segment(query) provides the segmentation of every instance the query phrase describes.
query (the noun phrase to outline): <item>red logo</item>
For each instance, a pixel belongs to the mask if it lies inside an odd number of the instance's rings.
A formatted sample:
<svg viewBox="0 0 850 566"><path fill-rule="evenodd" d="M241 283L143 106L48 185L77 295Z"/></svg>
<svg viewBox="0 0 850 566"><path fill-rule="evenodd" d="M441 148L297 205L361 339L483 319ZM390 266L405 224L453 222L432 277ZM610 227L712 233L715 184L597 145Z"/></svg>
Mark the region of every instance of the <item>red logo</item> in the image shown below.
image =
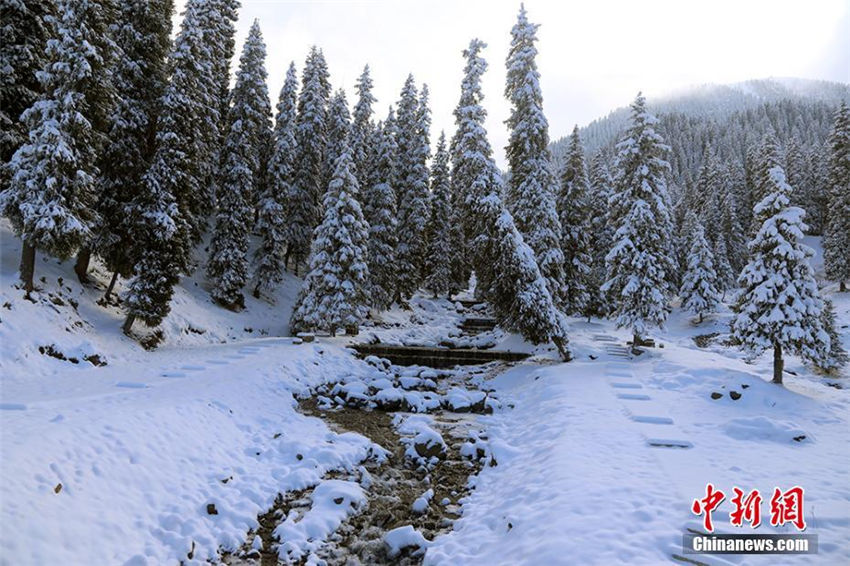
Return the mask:
<svg viewBox="0 0 850 566"><path fill-rule="evenodd" d="M803 514L804 489L799 486L795 486L783 492L776 486L770 501L770 525L775 526L781 526L789 523L793 525L800 531L805 530L806 526ZM747 493L737 487L733 487L734 495L730 501L734 508L729 514L730 524L741 528L745 522L749 524L751 528L757 528L761 523L761 512L762 496L757 488ZM703 516L705 530L709 533L714 532L712 514L726 497L723 491L717 489L709 482L706 486L706 494L704 498L694 500L691 507L692 512L698 516Z"/></svg>

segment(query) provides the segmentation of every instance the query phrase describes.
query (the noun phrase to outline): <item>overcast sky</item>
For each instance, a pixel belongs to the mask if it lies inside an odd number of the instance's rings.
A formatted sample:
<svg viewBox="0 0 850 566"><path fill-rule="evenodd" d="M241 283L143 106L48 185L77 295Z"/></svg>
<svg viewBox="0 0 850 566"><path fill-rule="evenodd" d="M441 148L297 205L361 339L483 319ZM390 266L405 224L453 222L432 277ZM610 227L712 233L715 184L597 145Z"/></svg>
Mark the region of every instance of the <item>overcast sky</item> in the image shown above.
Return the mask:
<svg viewBox="0 0 850 566"><path fill-rule="evenodd" d="M531 21L539 24L538 63L551 138L568 134L574 124L584 125L631 101L639 89L651 97L694 84L723 83L774 76L822 79L850 83L850 0L715 0L708 2L645 0L588 0L584 1L528 0L524 3ZM237 55L253 19L259 18L267 46L270 95L275 104L289 62L294 60L300 72L310 44L321 46L328 62L332 86L345 88L350 105L354 105L354 82L367 62L375 82L376 114L383 119L389 104L395 103L407 74L412 72L419 83L427 82L431 90L434 140L443 128L449 136L453 130L453 111L458 99L463 62L461 52L474 36L489 44L484 54L490 66L484 78L485 106L489 114L487 126L499 165L504 165L504 148L508 135L504 125L510 109L503 95L506 56L520 1L493 0L243 0L237 32Z"/></svg>

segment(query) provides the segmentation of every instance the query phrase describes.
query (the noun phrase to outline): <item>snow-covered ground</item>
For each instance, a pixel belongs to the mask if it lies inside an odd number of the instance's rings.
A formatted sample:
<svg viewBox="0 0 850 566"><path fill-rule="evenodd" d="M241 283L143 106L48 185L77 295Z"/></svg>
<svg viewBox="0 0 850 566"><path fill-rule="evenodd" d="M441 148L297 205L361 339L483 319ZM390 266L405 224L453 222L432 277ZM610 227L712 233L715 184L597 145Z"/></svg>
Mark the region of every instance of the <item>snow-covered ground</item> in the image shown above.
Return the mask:
<svg viewBox="0 0 850 566"><path fill-rule="evenodd" d="M0 247L0 564L200 564L242 544L279 492L317 486L307 523L291 520L282 529L299 548L309 549L366 503L359 484L325 477L330 469L352 469L383 452L358 433L333 433L323 421L297 412L294 398L324 383L376 378L375 369L352 356L346 336L305 345L284 337L298 279L288 277L273 306L246 296L247 311L234 314L211 304L201 275L181 283L159 347L150 353L120 333L120 309L95 304L103 289L79 286L69 263L38 259L36 279L46 277L35 304L14 287L20 245L3 222ZM677 308L665 330L653 336L662 346L630 360L617 354L627 335L607 322L572 320L573 363L557 363L550 348L534 348L501 331L463 338L455 327L463 315L455 304L419 297L412 301L413 310L393 309L357 339L429 345L443 341L533 352L536 356L484 383L500 401L493 415L469 415L483 431L496 466L486 466L475 478L453 531L427 543L426 564L658 564L680 553L683 531L703 524L689 509L709 481L730 494L733 486L769 495L775 487L804 486L807 532L819 534L819 555L781 558L783 563L847 564L850 558L850 385L844 377L821 377L792 357L784 388L771 384L768 355L748 365L739 352L720 344L728 326L728 312L713 316L697 327ZM850 295L827 288L836 305L844 346L850 348ZM696 559L711 564L777 563L776 557L703 556ZM395 550L419 534L401 526L387 539ZM730 533L728 498L715 513L716 530ZM650 439L685 444L683 449L650 446ZM696 345L693 336L720 333L703 348Z"/></svg>

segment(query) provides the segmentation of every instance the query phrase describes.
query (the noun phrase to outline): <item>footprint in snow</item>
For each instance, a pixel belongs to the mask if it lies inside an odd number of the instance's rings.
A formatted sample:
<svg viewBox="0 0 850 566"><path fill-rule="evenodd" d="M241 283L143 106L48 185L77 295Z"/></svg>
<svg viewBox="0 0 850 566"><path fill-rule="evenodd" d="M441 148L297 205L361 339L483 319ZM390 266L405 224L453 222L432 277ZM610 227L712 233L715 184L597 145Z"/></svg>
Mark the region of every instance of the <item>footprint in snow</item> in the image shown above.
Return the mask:
<svg viewBox="0 0 850 566"><path fill-rule="evenodd" d="M27 410L27 406L25 404L17 403L0 403L0 410L23 411Z"/></svg>
<svg viewBox="0 0 850 566"><path fill-rule="evenodd" d="M206 370L206 367L199 365L184 365L180 367L181 370L196 371L202 371Z"/></svg>
<svg viewBox="0 0 850 566"><path fill-rule="evenodd" d="M652 400L650 396L642 394L636 394L622 393L617 395L618 399L629 400L641 401L645 401Z"/></svg>
<svg viewBox="0 0 850 566"><path fill-rule="evenodd" d="M211 360L206 360L206 363L216 365L228 365L229 363L228 361L222 360L213 359Z"/></svg>
<svg viewBox="0 0 850 566"><path fill-rule="evenodd" d="M642 389L642 385L635 383L614 382L610 384L613 388L624 389Z"/></svg>
<svg viewBox="0 0 850 566"><path fill-rule="evenodd" d="M186 374L182 372L176 371L168 371L161 373L162 378L163 377L174 378L181 378L186 377Z"/></svg>
<svg viewBox="0 0 850 566"><path fill-rule="evenodd" d="M633 415L631 419L636 422L650 424L669 425L673 425L673 419L668 417L646 416L637 415Z"/></svg>
<svg viewBox="0 0 850 566"><path fill-rule="evenodd" d="M133 382L121 381L116 383L116 387L136 389L143 389L148 387L148 385L144 383L138 382Z"/></svg>

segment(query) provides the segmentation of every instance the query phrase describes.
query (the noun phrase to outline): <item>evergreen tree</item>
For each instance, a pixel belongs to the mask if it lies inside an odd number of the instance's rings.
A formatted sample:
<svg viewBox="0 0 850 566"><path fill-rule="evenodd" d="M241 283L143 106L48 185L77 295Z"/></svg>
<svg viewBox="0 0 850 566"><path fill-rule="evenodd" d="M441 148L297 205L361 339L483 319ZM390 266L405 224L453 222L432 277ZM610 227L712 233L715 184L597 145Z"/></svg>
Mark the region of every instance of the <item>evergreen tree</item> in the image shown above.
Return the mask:
<svg viewBox="0 0 850 566"><path fill-rule="evenodd" d="M492 260L493 256L492 224L488 223L480 208L490 195L499 195L502 187L501 177L492 157L492 150L486 135L485 127L486 111L482 106L483 96L480 79L487 68L487 63L479 54L486 44L475 38L463 53L466 63L459 102L454 112L456 129L452 144L452 187L458 202L455 208L463 226L463 247L469 264L470 259L476 274L476 296L484 298L489 294L494 275ZM498 213L494 212L490 220L495 221Z"/></svg>
<svg viewBox="0 0 850 566"><path fill-rule="evenodd" d="M609 201L609 223L616 228L612 248L606 257L607 279L602 288L612 299L617 327L630 327L634 335L634 347L638 346L650 326L663 326L670 309L667 297L669 292L668 276L673 268L670 246L671 228L665 175L670 166L662 157L669 149L654 128L658 120L646 111L645 98L639 93L631 107L631 123L623 140L618 144L617 171L614 193Z"/></svg>
<svg viewBox="0 0 850 566"><path fill-rule="evenodd" d="M324 158L327 140L327 106L330 94L330 87L327 68L322 52L314 45L307 58L302 78L302 87L299 96L295 132L296 146L297 150L295 160L295 180L286 211L287 217L285 225L289 227L287 237L287 253L294 258L297 275L298 263L309 253L313 229L321 220L320 200L326 186L324 179Z"/></svg>
<svg viewBox="0 0 850 566"><path fill-rule="evenodd" d="M170 80L159 104L160 112L157 120L155 152L141 190L158 195L163 192L174 198L180 213L174 217L176 233L170 245L165 247L177 256L167 265L177 265L181 272L188 273L192 268L191 254L193 245L199 241L206 224L206 215L211 209L214 197L211 171L215 168L219 131L219 105L216 98L218 88L214 73L216 46L210 45L216 38L211 31L219 24L219 8L222 1L189 0L169 60ZM163 202L161 198L148 195L138 200L146 206L153 201ZM160 267L167 262L159 262Z"/></svg>
<svg viewBox="0 0 850 566"><path fill-rule="evenodd" d="M0 163L7 164L14 154L28 139L28 130L21 118L23 113L35 103L43 90L36 74L45 67L47 41L53 35L52 20L47 19L54 15L55 8L53 0L0 0L0 59L3 63L0 67ZM0 190L6 189L5 171Z"/></svg>
<svg viewBox="0 0 850 566"><path fill-rule="evenodd" d="M546 279L550 292L558 304L566 304L571 311L582 312L588 301L586 287L588 270L587 259L582 255L587 249L573 249L571 255L561 249L562 244L576 243L562 240L563 215L559 223L558 212L567 206L561 197L556 211L557 180L552 168L549 151L548 123L542 109L542 94L539 82L540 75L536 63L537 49L535 45L538 26L528 21L525 9L521 6L517 21L511 30L512 42L506 62L507 76L505 95L512 104L511 114L506 123L511 131L506 153L509 164L508 203L516 223L526 242L534 250L540 270ZM563 227L563 238L584 232L579 226Z"/></svg>
<svg viewBox="0 0 850 566"><path fill-rule="evenodd" d="M114 103L111 68L119 53L108 29L116 20L116 9L111 0L56 0L57 17L50 17L57 35L47 43L45 65L39 76L44 93L35 104L23 114L22 119L29 130L28 141L16 151L9 165L10 185L0 193L0 207L23 241L20 275L27 293L33 290L34 262L36 249L65 260L90 239L97 220L95 209L99 174L97 157L105 142Z"/></svg>
<svg viewBox="0 0 850 566"><path fill-rule="evenodd" d="M396 189L398 208L398 245L396 253L398 301L403 302L411 297L421 283L425 254L425 229L428 216L428 190L429 176L426 164L430 153L429 142L430 114L427 87L423 85L421 97L417 98L417 91L413 76L409 75L402 90L396 122L398 129L398 152L397 171L398 185Z"/></svg>
<svg viewBox="0 0 850 566"><path fill-rule="evenodd" d="M735 273L728 259L728 251L725 238L721 232L715 244L713 250L715 269L717 276L716 284L722 294L721 301L725 298L725 292L734 285L735 279Z"/></svg>
<svg viewBox="0 0 850 566"><path fill-rule="evenodd" d="M591 259L590 284L588 290L590 294L590 302L587 308L588 316L604 316L608 311L608 304L600 288L606 279L605 257L611 248L614 230L607 224L607 217L608 201L611 195L612 187L612 180L603 156L600 151L594 157L591 162L589 182L590 190L588 198L589 206L589 231Z"/></svg>
<svg viewBox="0 0 850 566"><path fill-rule="evenodd" d="M704 314L715 312L721 298L717 286L717 274L714 268L714 259L713 254L705 237L704 229L701 222L694 220L695 228L691 235L692 245L689 253L687 270L685 274L680 292L682 307L686 310L698 315L700 324L703 320Z"/></svg>
<svg viewBox="0 0 850 566"><path fill-rule="evenodd" d="M569 359L568 342L563 315L556 307L530 247L526 244L501 199L502 182L494 161L484 126L486 112L481 105L483 98L481 78L488 64L479 54L486 44L474 38L463 54L466 60L459 104L455 112L457 130L452 145L453 183L458 195L465 224L464 230L470 241L471 261L476 273L477 283L476 294L490 299L502 324L521 333L525 338L535 343L553 341L564 359Z"/></svg>
<svg viewBox="0 0 850 566"><path fill-rule="evenodd" d="M800 242L805 229L803 209L790 206L791 187L787 184L783 168L776 166L766 172L767 180L759 180L759 186L772 188L756 206L754 212L761 225L754 239L749 243L750 259L738 279L740 289L734 309L736 314L731 323L732 337L754 357L770 347L774 350L773 383L782 383L783 352L795 353L812 362L824 364L829 352L829 337L822 324L823 305L809 260L813 251Z"/></svg>
<svg viewBox="0 0 850 566"><path fill-rule="evenodd" d="M775 167L782 167L778 141L773 133L767 133L763 138L761 144L758 149L755 176L755 181L753 197L753 202L755 206L762 201L774 188L769 171ZM754 224L751 227L751 232L754 234L759 230L764 220L754 215L753 220Z"/></svg>
<svg viewBox="0 0 850 566"><path fill-rule="evenodd" d="M561 228L561 247L565 259L564 268L566 275L566 305L569 311L573 313L588 316L592 315L591 292L592 287L589 220L592 216L589 199L589 185L583 151L577 125L573 131L571 140L561 178L561 188L557 204Z"/></svg>
<svg viewBox="0 0 850 566"><path fill-rule="evenodd" d="M837 326L835 309L832 301L828 299L824 299L824 305L821 317L821 323L829 338L829 342L830 346L826 354L823 358L817 365L821 370L827 373L833 373L847 364L850 359L847 352L843 347L841 343L841 337L838 331Z"/></svg>
<svg viewBox="0 0 850 566"><path fill-rule="evenodd" d="M260 158L266 153L267 134L271 112L266 83L265 57L266 51L258 21L255 20L244 45L235 84L231 96L232 103L228 117L230 126L221 154L222 159L219 211L212 241L207 273L214 285L211 294L215 301L229 308L244 308L244 298L241 292L248 278L248 240L253 212L251 195L256 193L266 173Z"/></svg>
<svg viewBox="0 0 850 566"><path fill-rule="evenodd" d="M823 240L825 269L827 277L840 283L840 291L845 292L847 282L850 278L850 108L843 102L836 114L832 134L829 141L829 161L828 182L829 205L827 215L825 235Z"/></svg>
<svg viewBox="0 0 850 566"><path fill-rule="evenodd" d="M167 58L171 43L170 37L173 0L129 0L120 3L120 23L116 24L112 31L121 53L113 75L117 101L108 136L109 141L100 160L102 173L100 196L97 208L101 219L92 247L114 274L104 296L109 298L118 276L131 277L135 265L142 253L141 242L134 237L135 222L131 220L139 214L132 206L140 191L144 189L143 179L153 157L156 126L160 98L164 93L168 80ZM86 249L78 257L78 273L84 280L87 264Z"/></svg>
<svg viewBox="0 0 850 566"><path fill-rule="evenodd" d="M385 311L391 304L396 295L396 275L395 252L397 244L396 193L394 187L397 182L396 171L396 162L398 149L396 141L397 133L393 111L391 107L386 121L376 129L375 134L377 141L372 144L377 148L374 171L374 184L364 193L364 215L369 227L369 240L368 244L369 258L368 264L370 275L371 303L374 308Z"/></svg>
<svg viewBox="0 0 850 566"><path fill-rule="evenodd" d="M373 84L370 74L369 66L367 64L354 86L358 95L358 99L353 111L351 131L351 145L358 181L361 187L371 187L374 183L374 166L371 160L376 150L372 144L375 139L375 128L372 118L373 111L372 107L376 100L372 93Z"/></svg>
<svg viewBox="0 0 850 566"><path fill-rule="evenodd" d="M426 276L425 287L433 292L435 297L442 295L448 296L451 289L450 283L451 235L451 191L449 171L449 159L445 139L445 134L441 133L434 159L432 169L432 181L431 214L426 232L428 237L428 249L426 257Z"/></svg>
<svg viewBox="0 0 850 566"><path fill-rule="evenodd" d="M345 150L338 160L336 171L324 198L324 219L316 229L310 260L310 270L290 321L290 330L326 329L333 337L338 329L344 328L348 334L356 334L357 328L368 312L368 289L369 273L367 265L368 226L363 217L358 199L359 190L350 151Z"/></svg>
<svg viewBox="0 0 850 566"><path fill-rule="evenodd" d="M122 330L128 335L136 319L142 320L148 327L158 326L170 312L170 304L174 287L179 280L182 252L173 248L180 243L179 228L186 223L180 216L178 204L166 185L157 181L169 178L169 171L157 171L171 161L158 152L158 156L144 180L144 189L138 193L132 202L133 216L129 217L133 224L132 232L139 248L139 256L134 269L134 276L123 296L123 305L127 314Z"/></svg>
<svg viewBox="0 0 850 566"><path fill-rule="evenodd" d="M287 205L293 189L294 173L294 157L296 149L295 130L297 91L297 82L295 64L291 63L286 75L276 108L277 112L273 134L272 147L268 163L267 183L259 201L259 211L257 227L261 238L261 244L256 253L258 264L254 296L258 298L262 293L269 294L281 280L287 264L287 245L290 227L285 223Z"/></svg>
<svg viewBox="0 0 850 566"><path fill-rule="evenodd" d="M328 169L332 170L334 165L339 157L349 146L349 135L351 127L351 119L345 94L344 89L338 89L331 98L328 109L327 124L327 142L325 154L326 165ZM355 156L352 152L352 160Z"/></svg>

